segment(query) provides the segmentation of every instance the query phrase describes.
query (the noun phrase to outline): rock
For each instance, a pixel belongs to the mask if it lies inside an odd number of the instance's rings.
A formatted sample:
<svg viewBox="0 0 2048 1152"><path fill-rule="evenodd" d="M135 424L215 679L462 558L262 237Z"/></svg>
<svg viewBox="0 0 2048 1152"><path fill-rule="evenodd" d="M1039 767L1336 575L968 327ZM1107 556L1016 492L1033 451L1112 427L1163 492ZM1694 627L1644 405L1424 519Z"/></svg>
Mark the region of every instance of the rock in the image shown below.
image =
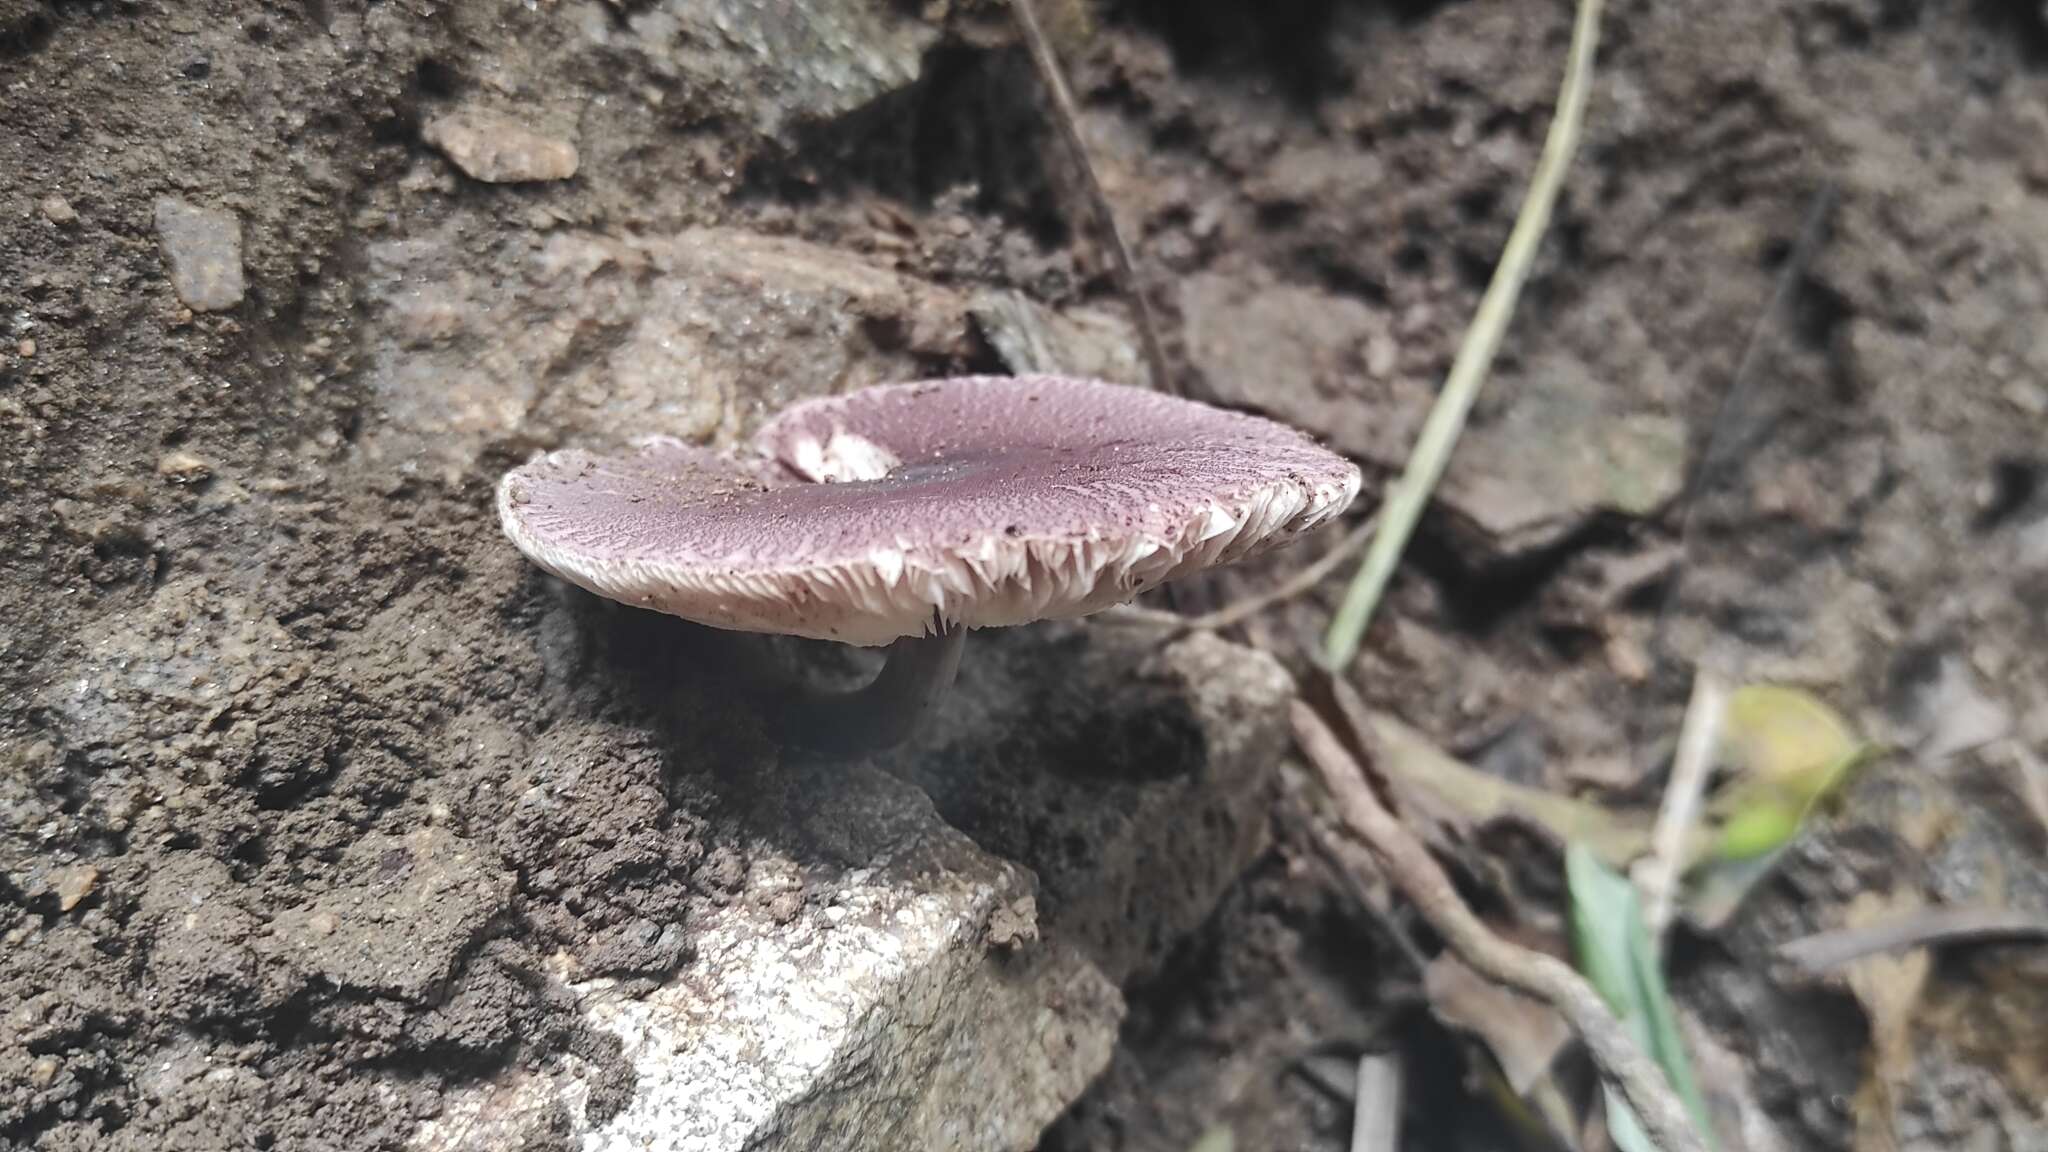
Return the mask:
<svg viewBox="0 0 2048 1152"><path fill-rule="evenodd" d="M1027 895L995 911L988 926L988 940L994 946L1008 950L1016 950L1038 941L1039 937L1036 903L1033 897Z"/></svg>
<svg viewBox="0 0 2048 1152"><path fill-rule="evenodd" d="M843 116L919 79L925 54L939 39L938 25L904 14L905 5L862 0L668 0L631 18L643 41L675 49L650 55L655 66L691 84L701 99L746 122L762 137L780 138L795 127Z"/></svg>
<svg viewBox="0 0 2048 1152"><path fill-rule="evenodd" d="M882 765L784 767L720 785L749 852L707 856L695 875L721 895L694 908L686 930L697 954L644 997L625 996L611 978L569 982L589 1028L617 1039L627 1077L576 1055L506 1073L454 1094L411 1143L416 1152L518 1147L564 1116L568 1140L582 1148L730 1152L753 1148L1026 1150L1108 1062L1124 1013L1119 982L1158 969L1169 947L1203 920L1262 841L1276 766L1287 745L1288 676L1270 657L1200 634L1160 649L1144 634L1060 624L978 634L958 689L934 726ZM557 972L587 970L584 956L565 956Z"/></svg>
<svg viewBox="0 0 2048 1152"><path fill-rule="evenodd" d="M239 305L245 294L240 225L233 213L194 205L176 198L164 197L154 202L155 227L170 267L173 287L182 303L196 311L219 311Z"/></svg>
<svg viewBox="0 0 2048 1152"><path fill-rule="evenodd" d="M956 696L920 737L886 763L928 791L944 816L987 848L1031 867L1039 877L1036 926L1047 940L1078 945L1118 984L1154 972L1173 943L1200 924L1263 843L1276 766L1288 745L1287 709L1292 680L1271 656L1199 633L1159 649L1146 630L1056 626L977 633Z"/></svg>
<svg viewBox="0 0 2048 1152"><path fill-rule="evenodd" d="M821 245L724 229L697 229L667 238L616 238L566 230L550 235L521 267L469 272L459 231L371 246L372 289L384 302L373 376L387 421L364 442L371 455L461 468L493 444L555 447L574 440L615 442L653 432L693 440L739 435L795 398L913 376L929 355L966 349L966 303L959 295Z"/></svg>
<svg viewBox="0 0 2048 1152"><path fill-rule="evenodd" d="M212 476L214 465L209 461L185 450L175 450L159 458L156 469L158 475L175 483L186 484L198 482Z"/></svg>
<svg viewBox="0 0 2048 1152"><path fill-rule="evenodd" d="M568 141L536 132L510 116L478 108L465 108L429 118L420 132L423 141L443 154L469 177L487 183L556 182L574 177L580 162L575 146Z"/></svg>
<svg viewBox="0 0 2048 1152"><path fill-rule="evenodd" d="M61 911L69 913L95 890L100 874L97 868L90 865L77 865L64 871L58 878L55 885Z"/></svg>
<svg viewBox="0 0 2048 1152"><path fill-rule="evenodd" d="M61 227L69 226L77 221L78 217L73 207L63 196L53 193L40 201L40 209L48 220Z"/></svg>
<svg viewBox="0 0 2048 1152"><path fill-rule="evenodd" d="M1390 470L1400 467L1435 397L1430 381L1400 375L1392 318L1357 301L1305 286L1271 282L1262 275L1205 272L1183 282L1181 298L1190 364L1199 374L1198 398L1275 417L1294 426L1314 429L1340 452Z"/></svg>
<svg viewBox="0 0 2048 1152"><path fill-rule="evenodd" d="M1626 410L1624 389L1602 380L1592 367L1561 351L1538 357L1517 380L1501 382L1502 411L1495 418L1468 425L1439 489L1436 499L1452 513L1482 561L1490 562L1552 546L1603 512L1641 518L1655 513L1677 496L1685 484L1688 456L1684 423L1656 412Z"/></svg>
<svg viewBox="0 0 2048 1152"><path fill-rule="evenodd" d="M571 985L590 1028L617 1037L634 1082L628 1099L597 1117L587 1105L599 1071L573 1055L539 1071L517 1071L450 1097L443 1115L422 1127L411 1145L422 1152L514 1146L566 1112L570 1139L585 1149L732 1150L766 1146L841 1149L1024 1149L1107 1062L1124 1009L1115 987L1074 949L1038 948L1011 955L990 944L990 923L1029 891L1027 874L978 850L944 823L916 790L871 769L833 765L762 782L746 802L746 828L760 855L744 875L742 895L691 919L696 958L681 974L639 999L618 996L610 979ZM793 912L779 905L799 861L814 902Z"/></svg>
<svg viewBox="0 0 2048 1152"><path fill-rule="evenodd" d="M474 846L444 829L430 828L402 837L370 835L354 841L340 864L350 881L315 900L311 906L283 913L272 923L269 944L292 963L336 986L423 1003L435 1000L491 922L510 905L514 876L492 866Z"/></svg>
<svg viewBox="0 0 2048 1152"><path fill-rule="evenodd" d="M1139 351L1139 336L1127 323L1113 314L1082 308L1063 315L1015 291L978 292L969 305L969 316L1010 371L1017 374L1046 373L1083 376L1129 384L1150 385L1150 374Z"/></svg>

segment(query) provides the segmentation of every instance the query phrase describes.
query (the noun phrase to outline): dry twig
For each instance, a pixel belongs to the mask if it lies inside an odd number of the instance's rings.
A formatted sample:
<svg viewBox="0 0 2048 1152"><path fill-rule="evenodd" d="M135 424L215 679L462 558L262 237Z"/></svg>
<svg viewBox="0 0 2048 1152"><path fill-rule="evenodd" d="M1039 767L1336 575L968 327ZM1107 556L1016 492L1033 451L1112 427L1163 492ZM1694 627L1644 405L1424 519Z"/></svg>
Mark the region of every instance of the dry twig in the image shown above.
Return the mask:
<svg viewBox="0 0 2048 1152"><path fill-rule="evenodd" d="M2048 940L2048 917L2017 909L1995 908L1951 908L1918 910L1873 924L1813 934L1781 945L1779 954L1813 973L1820 973L1871 955L1946 943L2028 940Z"/></svg>
<svg viewBox="0 0 2048 1152"><path fill-rule="evenodd" d="M1165 630L1161 643L1192 632L1219 631L1243 622L1274 606L1307 594L1316 588L1373 538L1377 517L1369 517L1339 540L1329 551L1271 588L1242 598L1210 612L1195 617L1131 606L1118 614L1122 620L1133 623L1157 624Z"/></svg>
<svg viewBox="0 0 2048 1152"><path fill-rule="evenodd" d="M1123 288L1130 297L1154 388L1177 395L1181 392L1171 372L1149 299L1138 276L1134 260L1103 189L1079 128L1079 110L1036 11L1035 0L1011 0L1011 6L1035 67L1053 103L1054 118L1080 172L1082 183L1108 242Z"/></svg>
<svg viewBox="0 0 2048 1152"><path fill-rule="evenodd" d="M1346 826L1370 848L1391 878L1456 954L1478 973L1550 1004L1573 1026L1604 1073L1615 1083L1662 1152L1707 1152L1687 1111L1659 1069L1586 981L1559 959L1515 945L1494 934L1464 903L1446 873L1374 793L1358 763L1313 708L1298 700L1291 706L1295 739L1334 797Z"/></svg>

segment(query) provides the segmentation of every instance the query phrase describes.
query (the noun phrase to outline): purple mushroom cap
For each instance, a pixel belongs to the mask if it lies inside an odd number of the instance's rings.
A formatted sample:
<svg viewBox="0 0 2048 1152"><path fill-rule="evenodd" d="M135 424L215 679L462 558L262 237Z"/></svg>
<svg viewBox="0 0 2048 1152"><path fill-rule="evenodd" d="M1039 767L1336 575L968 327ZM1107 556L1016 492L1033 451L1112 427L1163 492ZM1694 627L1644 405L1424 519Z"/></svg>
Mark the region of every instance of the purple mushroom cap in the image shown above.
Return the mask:
<svg viewBox="0 0 2048 1152"><path fill-rule="evenodd" d="M539 566L599 595L722 628L796 635L873 646L951 626L988 627L1093 613L1181 575L1260 552L1337 516L1357 494L1361 475L1351 463L1284 425L1138 389L1081 379L1037 376L964 378L880 387L794 405L759 431L755 457L740 458L667 439L651 439L627 454L601 456L573 449L539 456L503 479L497 504L506 535Z"/></svg>

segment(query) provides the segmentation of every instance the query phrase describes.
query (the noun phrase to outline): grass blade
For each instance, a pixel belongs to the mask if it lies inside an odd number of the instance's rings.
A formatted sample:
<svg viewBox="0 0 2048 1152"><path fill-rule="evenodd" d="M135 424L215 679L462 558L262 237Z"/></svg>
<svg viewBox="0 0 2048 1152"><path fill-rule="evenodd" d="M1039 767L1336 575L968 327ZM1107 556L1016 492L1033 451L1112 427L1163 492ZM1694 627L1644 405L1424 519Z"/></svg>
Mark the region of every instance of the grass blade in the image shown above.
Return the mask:
<svg viewBox="0 0 2048 1152"><path fill-rule="evenodd" d="M1590 91L1602 0L1579 0L1558 103L1529 188L1496 269L1400 478L1386 492L1379 518L1381 526L1326 636L1323 659L1327 667L1341 671L1352 662L1379 600L1443 471L1501 344L1576 150Z"/></svg>
<svg viewBox="0 0 2048 1152"><path fill-rule="evenodd" d="M1567 876L1571 897L1571 925L1581 970L1631 1033L1638 1045L1655 1059L1686 1108L1703 1140L1710 1134L1707 1115L1635 889L1626 879L1606 866L1585 845L1574 843L1567 849ZM1623 1134L1636 1118L1610 1092L1607 1113L1618 1147L1634 1152L1623 1142L1641 1135L1639 1125L1635 1134Z"/></svg>

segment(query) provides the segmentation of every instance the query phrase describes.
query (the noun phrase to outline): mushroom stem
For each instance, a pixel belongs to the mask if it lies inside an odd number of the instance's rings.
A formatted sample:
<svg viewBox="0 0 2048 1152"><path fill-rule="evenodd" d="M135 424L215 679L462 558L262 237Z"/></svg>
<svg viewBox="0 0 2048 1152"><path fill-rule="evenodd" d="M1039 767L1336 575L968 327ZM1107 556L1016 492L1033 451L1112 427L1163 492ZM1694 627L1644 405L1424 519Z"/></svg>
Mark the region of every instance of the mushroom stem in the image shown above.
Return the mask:
<svg viewBox="0 0 2048 1152"><path fill-rule="evenodd" d="M958 625L930 635L901 638L888 647L884 666L875 678L861 688L835 693L807 693L790 703L783 728L792 744L813 752L850 757L886 750L906 740L949 689L957 674L967 629Z"/></svg>

